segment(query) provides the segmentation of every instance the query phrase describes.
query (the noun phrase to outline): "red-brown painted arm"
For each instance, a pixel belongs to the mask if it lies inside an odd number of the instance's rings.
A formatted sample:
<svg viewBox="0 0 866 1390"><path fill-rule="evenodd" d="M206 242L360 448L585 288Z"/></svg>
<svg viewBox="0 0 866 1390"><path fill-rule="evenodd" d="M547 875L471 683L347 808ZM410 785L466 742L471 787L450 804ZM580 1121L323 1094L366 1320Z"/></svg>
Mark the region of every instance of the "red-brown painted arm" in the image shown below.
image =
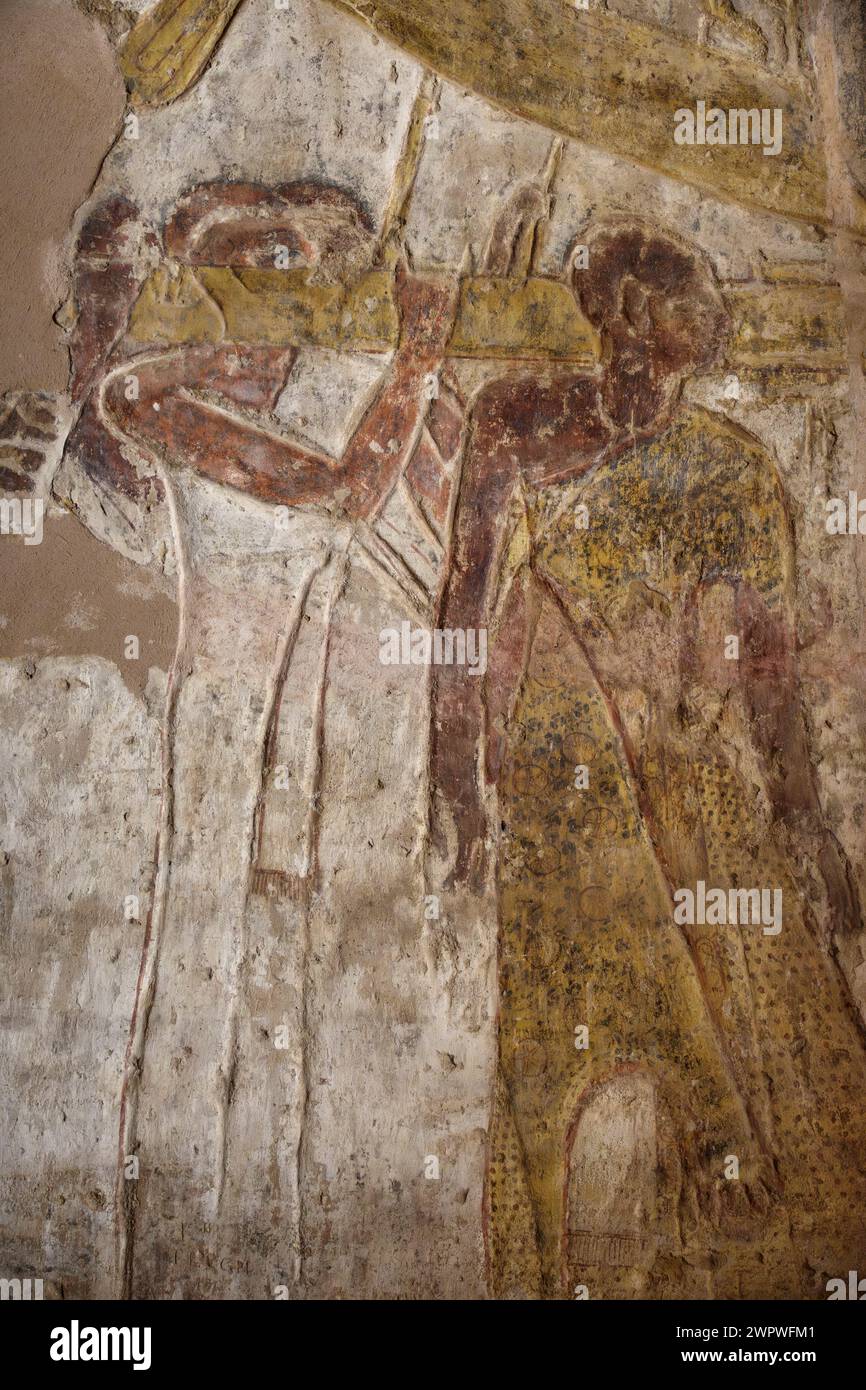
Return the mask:
<svg viewBox="0 0 866 1390"><path fill-rule="evenodd" d="M347 513L367 518L388 494L407 461L426 400L423 389L426 376L438 370L451 329L456 295L453 283L399 275L396 290L401 318L400 344L383 387L361 421L340 461L285 438L267 424L231 410L233 404L251 412L274 407L294 358L294 351L269 348L201 347L139 360L114 372L103 387L102 406L110 425L145 449L164 452L210 478L275 504L298 505L329 501L337 496ZM129 400L128 375L136 376L137 397Z"/></svg>
<svg viewBox="0 0 866 1390"><path fill-rule="evenodd" d="M811 848L825 883L834 929L844 934L863 929L862 914L855 882L842 848L825 823L806 732L796 653L796 636L782 611L772 611L753 587L743 583L737 587L736 607L744 644L739 667L757 750L761 755L766 784L776 818L796 832Z"/></svg>
<svg viewBox="0 0 866 1390"><path fill-rule="evenodd" d="M508 506L520 471L512 453L499 445L494 431L483 418L472 427L456 514L452 565L440 607L438 627L488 632L508 518ZM480 891L485 877L487 822L479 779L481 742L485 724L485 696L491 680L503 677L497 661L482 678L465 666L438 666L433 684L432 785L454 817L458 840L453 880Z"/></svg>

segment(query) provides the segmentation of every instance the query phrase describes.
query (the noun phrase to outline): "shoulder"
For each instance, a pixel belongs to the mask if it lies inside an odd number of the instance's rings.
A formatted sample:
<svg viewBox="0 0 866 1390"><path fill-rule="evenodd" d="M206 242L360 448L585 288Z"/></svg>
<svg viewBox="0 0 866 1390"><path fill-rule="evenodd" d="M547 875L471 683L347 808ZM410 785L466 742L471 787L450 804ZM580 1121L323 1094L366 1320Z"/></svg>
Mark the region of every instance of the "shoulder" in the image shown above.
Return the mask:
<svg viewBox="0 0 866 1390"><path fill-rule="evenodd" d="M492 442L505 442L512 448L549 441L563 435L576 436L584 433L589 441L608 436L598 410L598 384L595 378L582 374L543 369L539 371L512 371L489 382L476 397L472 411L475 431Z"/></svg>
<svg viewBox="0 0 866 1390"><path fill-rule="evenodd" d="M789 531L785 498L775 457L762 442L730 420L701 408L683 409L659 435L613 461L598 474L594 500L611 523L626 514L642 545L651 545L654 536L664 533L672 561L688 568L695 564L706 577L737 574L765 590L777 587L789 570Z"/></svg>
<svg viewBox="0 0 866 1390"><path fill-rule="evenodd" d="M473 413L477 418L518 418L533 417L540 411L548 411L558 405L586 406L595 403L598 385L595 377L584 374L541 367L535 370L527 367L510 370L496 377L484 386L475 398Z"/></svg>
<svg viewBox="0 0 866 1390"><path fill-rule="evenodd" d="M690 407L679 411L670 423L653 437L640 441L617 455L605 477L599 477L600 486L616 491L641 483L646 495L664 497L667 506L676 500L686 509L702 502L712 508L728 499L750 504L782 499L778 469L774 455L758 438L725 417L699 407Z"/></svg>

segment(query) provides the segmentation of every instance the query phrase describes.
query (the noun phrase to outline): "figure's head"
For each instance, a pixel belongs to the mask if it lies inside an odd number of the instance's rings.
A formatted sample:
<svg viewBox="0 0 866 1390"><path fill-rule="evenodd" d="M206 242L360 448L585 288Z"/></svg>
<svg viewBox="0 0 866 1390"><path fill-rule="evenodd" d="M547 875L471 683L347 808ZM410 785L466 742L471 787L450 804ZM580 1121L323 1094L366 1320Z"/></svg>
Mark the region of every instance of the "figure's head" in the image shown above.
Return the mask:
<svg viewBox="0 0 866 1390"><path fill-rule="evenodd" d="M630 220L599 227L588 243L589 255L587 268L573 270L574 291L585 314L601 334L606 367L603 394L606 409L617 425L643 431L668 410L685 375L707 369L721 358L730 330L729 319L710 269L700 253L681 244L670 235Z"/></svg>
<svg viewBox="0 0 866 1390"><path fill-rule="evenodd" d="M372 222L353 194L328 183L299 181L270 188L250 183L217 181L196 186L180 197L165 227L164 243L167 254L183 264L274 268L279 247L287 253L287 266L307 265L320 280L351 280L367 268L375 246Z"/></svg>
<svg viewBox="0 0 866 1390"><path fill-rule="evenodd" d="M103 482L109 478L116 489L132 499L151 494L152 478L142 479L115 437L107 431L97 411L97 389L107 370L142 350L143 342L126 338L133 309L152 268L167 256L174 265L163 281L166 317L183 323L191 303L178 290L177 266L216 266L274 268L285 258L288 268L307 268L310 278L325 282L351 282L368 268L377 246L372 220L352 193L323 182L299 181L268 188L251 182L214 181L191 188L175 202L161 234L142 217L139 207L118 194L92 207L83 221L76 244L73 297L68 308L72 398L85 406L67 449L68 458L75 454L86 474Z"/></svg>
<svg viewBox="0 0 866 1390"><path fill-rule="evenodd" d="M194 186L177 199L161 234L141 220L139 209L125 197L116 195L95 206L82 225L76 246L73 327L70 339L73 400L83 399L92 388L122 333L127 329L130 312L149 268L165 254L176 265L274 269L285 258L286 268L307 267L312 277L322 281L350 282L367 269L376 249L373 223L354 195L331 184L299 181L268 188L257 183L214 181Z"/></svg>

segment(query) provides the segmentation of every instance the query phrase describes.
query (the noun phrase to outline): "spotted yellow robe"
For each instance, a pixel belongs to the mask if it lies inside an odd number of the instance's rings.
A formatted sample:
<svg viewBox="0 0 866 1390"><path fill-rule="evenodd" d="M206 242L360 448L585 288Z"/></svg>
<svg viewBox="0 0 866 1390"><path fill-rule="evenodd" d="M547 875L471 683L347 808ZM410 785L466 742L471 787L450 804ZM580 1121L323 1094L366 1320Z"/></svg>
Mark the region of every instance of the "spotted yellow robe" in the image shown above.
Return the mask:
<svg viewBox="0 0 866 1390"><path fill-rule="evenodd" d="M499 792L499 1054L490 1141L485 1221L491 1294L501 1297L823 1297L824 1277L866 1263L862 1213L866 1204L866 1055L861 1032L829 944L832 848L807 791L795 792L786 815L774 730L788 730L793 747L802 733L795 673L784 650L772 670L772 653L790 637L793 560L784 496L772 459L755 440L712 414L686 411L662 434L568 485L527 495L505 562L501 591L518 584L535 593L535 622L509 725ZM758 925L677 927L671 893L700 879L711 887L782 888L783 930L770 936ZM588 769L589 787L576 786L580 766ZM725 656L734 635L740 655Z"/></svg>

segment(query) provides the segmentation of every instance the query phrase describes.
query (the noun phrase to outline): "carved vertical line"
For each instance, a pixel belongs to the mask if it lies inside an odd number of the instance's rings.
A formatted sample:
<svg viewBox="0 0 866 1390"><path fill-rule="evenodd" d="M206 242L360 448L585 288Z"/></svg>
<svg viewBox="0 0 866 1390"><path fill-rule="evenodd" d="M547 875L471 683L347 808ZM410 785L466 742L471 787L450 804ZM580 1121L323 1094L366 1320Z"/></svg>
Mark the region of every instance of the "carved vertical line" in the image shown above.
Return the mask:
<svg viewBox="0 0 866 1390"><path fill-rule="evenodd" d="M301 1031L301 1078L296 1173L298 1239L297 1282L303 1288L305 1277L305 1260L309 1246L305 1216L305 1188L309 1162L308 1109L310 1090L309 1072L311 1023L310 1014L309 963L311 952L311 925L310 916L315 891L319 889L319 851L321 820L321 799L324 758L325 706L330 658L333 609L344 591L349 570L350 539L341 553L327 599L323 617L324 631L316 692L313 736L310 755L311 787L310 813L307 824L307 875L312 889L305 897L301 914L301 932L299 970L301 996L300 1005Z"/></svg>
<svg viewBox="0 0 866 1390"><path fill-rule="evenodd" d="M154 850L155 878L145 930L126 1049L120 1095L118 1155L115 1195L116 1240L116 1269L121 1298L132 1298L137 1192L124 1177L125 1157L133 1153L137 1142L138 1113L149 1023L157 987L160 951L165 929L175 823L175 753L177 713L188 641L188 564L184 548L177 497L167 468L155 456L153 460L167 501L177 577L178 626L175 652L168 676L161 732L162 785L158 826Z"/></svg>
<svg viewBox="0 0 866 1390"><path fill-rule="evenodd" d="M242 997L249 940L247 913L256 860L260 850L265 816L265 801L271 762L276 745L283 692L306 605L313 582L331 559L328 551L324 558L312 562L306 571L290 609L289 618L279 649L264 724L259 792L253 814L246 891L241 916L235 932L235 948L230 971L230 1002L224 1054L220 1070L222 1082L219 1113L218 1164L215 1187L215 1204L217 1217L221 1213L227 1172L229 1119L235 1090L238 1062L238 1035L240 1002Z"/></svg>

